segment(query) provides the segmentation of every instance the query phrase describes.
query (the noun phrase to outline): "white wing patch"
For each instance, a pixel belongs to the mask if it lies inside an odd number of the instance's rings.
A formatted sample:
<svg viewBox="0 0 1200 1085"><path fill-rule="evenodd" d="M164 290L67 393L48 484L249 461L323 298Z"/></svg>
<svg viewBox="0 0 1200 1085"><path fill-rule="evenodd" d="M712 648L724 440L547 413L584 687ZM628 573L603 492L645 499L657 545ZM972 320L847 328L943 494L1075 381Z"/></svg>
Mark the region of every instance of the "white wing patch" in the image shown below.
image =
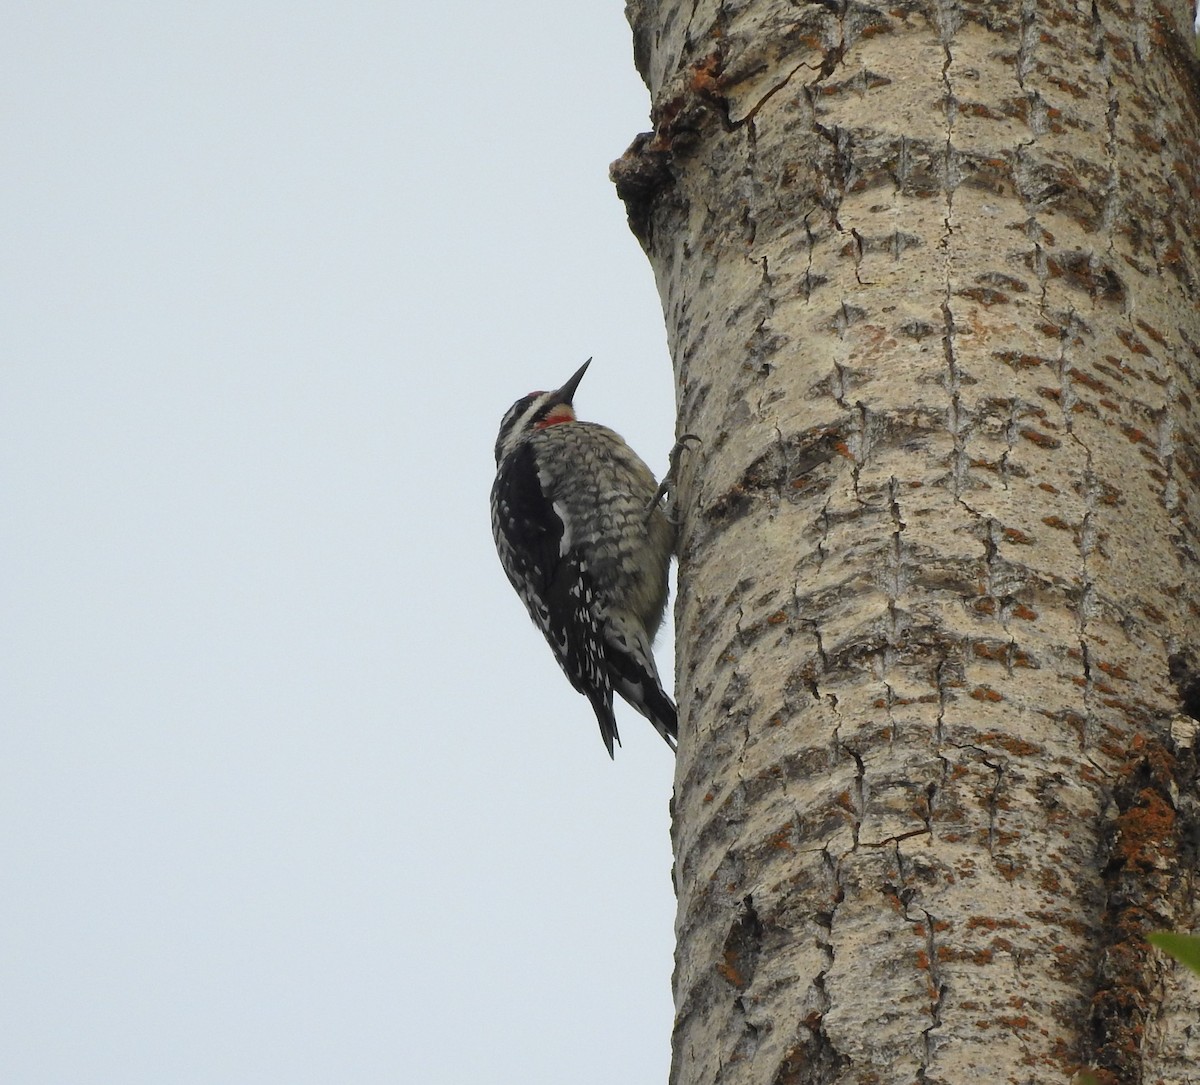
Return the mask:
<svg viewBox="0 0 1200 1085"><path fill-rule="evenodd" d="M552 508L562 525L563 531L559 547L559 557L565 556L572 547L573 541L571 530L571 523L566 508L561 502L557 500L552 502Z"/></svg>

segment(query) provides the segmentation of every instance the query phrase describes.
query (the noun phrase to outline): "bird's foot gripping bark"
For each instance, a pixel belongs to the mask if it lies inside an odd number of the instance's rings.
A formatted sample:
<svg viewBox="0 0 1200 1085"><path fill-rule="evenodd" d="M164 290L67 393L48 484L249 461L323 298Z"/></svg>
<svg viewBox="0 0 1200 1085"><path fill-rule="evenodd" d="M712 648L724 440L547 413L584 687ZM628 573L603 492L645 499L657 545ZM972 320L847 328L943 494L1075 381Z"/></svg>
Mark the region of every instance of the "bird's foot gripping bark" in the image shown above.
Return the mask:
<svg viewBox="0 0 1200 1085"><path fill-rule="evenodd" d="M647 520L663 499L667 497L666 515L672 524L676 524L674 494L681 458L691 442L702 443L702 439L692 433L685 433L678 438L669 455L669 467L647 508L645 513Z"/></svg>

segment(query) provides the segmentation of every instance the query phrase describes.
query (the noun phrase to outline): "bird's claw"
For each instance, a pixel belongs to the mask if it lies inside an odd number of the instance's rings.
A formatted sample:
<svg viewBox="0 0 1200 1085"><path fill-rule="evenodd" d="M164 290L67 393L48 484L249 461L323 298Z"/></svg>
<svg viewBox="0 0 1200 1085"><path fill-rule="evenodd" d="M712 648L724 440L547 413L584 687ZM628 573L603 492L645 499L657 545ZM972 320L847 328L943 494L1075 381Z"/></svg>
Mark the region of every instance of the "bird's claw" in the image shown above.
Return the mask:
<svg viewBox="0 0 1200 1085"><path fill-rule="evenodd" d="M680 436L675 443L669 455L669 467L646 510L647 520L663 499L663 498L673 494L674 486L677 479L681 458L691 442L698 444L703 443L701 438L691 433L685 433ZM672 523L676 523L673 514L675 509L671 509L667 514Z"/></svg>

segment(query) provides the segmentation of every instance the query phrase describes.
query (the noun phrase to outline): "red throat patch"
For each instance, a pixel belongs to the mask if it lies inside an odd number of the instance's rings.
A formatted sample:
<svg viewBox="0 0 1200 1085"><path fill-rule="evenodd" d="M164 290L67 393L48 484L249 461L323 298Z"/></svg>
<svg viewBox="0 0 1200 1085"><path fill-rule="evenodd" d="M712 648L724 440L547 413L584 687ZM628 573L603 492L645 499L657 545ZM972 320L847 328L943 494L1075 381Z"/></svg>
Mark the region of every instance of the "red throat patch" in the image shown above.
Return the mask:
<svg viewBox="0 0 1200 1085"><path fill-rule="evenodd" d="M574 411L567 405L561 405L555 407L550 414L543 419L535 423L535 428L541 429L556 424L575 421L576 417Z"/></svg>

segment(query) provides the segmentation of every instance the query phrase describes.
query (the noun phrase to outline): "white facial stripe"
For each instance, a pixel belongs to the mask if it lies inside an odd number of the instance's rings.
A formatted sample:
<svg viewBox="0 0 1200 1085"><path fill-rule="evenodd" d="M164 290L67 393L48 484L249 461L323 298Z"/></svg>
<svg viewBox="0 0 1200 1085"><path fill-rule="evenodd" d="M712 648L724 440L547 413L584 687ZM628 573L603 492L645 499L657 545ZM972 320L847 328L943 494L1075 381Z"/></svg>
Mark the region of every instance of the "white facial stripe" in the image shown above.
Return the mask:
<svg viewBox="0 0 1200 1085"><path fill-rule="evenodd" d="M502 420L497 446L497 457L498 461L515 447L526 432L532 427L534 418L547 404L549 393L542 393L525 405L524 410L520 410L520 401L512 406Z"/></svg>

